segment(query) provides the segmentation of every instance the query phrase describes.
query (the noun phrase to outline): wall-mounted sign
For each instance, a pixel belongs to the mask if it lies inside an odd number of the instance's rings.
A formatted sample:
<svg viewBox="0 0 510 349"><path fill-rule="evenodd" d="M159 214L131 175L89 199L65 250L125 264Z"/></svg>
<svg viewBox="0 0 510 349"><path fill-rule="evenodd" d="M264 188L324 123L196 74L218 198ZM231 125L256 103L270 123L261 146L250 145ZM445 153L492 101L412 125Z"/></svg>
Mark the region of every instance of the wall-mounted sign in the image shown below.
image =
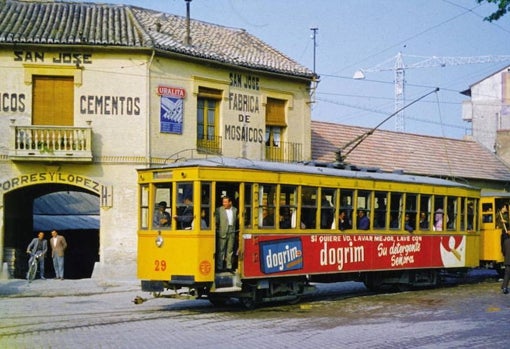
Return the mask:
<svg viewBox="0 0 510 349"><path fill-rule="evenodd" d="M185 96L185 90L181 88L170 87L166 86L158 86L157 94L161 96L160 109L160 132L182 134L183 124L183 104Z"/></svg>

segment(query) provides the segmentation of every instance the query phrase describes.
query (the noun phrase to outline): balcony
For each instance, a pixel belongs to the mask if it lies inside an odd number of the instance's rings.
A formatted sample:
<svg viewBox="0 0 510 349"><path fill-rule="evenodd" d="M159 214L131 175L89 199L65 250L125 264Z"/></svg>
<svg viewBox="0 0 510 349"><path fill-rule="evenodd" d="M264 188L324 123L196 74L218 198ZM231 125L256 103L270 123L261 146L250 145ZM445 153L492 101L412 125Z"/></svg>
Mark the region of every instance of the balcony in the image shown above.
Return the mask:
<svg viewBox="0 0 510 349"><path fill-rule="evenodd" d="M11 125L11 134L9 148L9 159L16 161L49 161L53 162L57 161L76 162L92 162L92 134L91 127L44 126L19 126Z"/></svg>
<svg viewBox="0 0 510 349"><path fill-rule="evenodd" d="M302 154L302 144L297 143L283 142L279 142L278 145L269 146L265 145L265 157L267 161L282 162L296 162L303 161Z"/></svg>
<svg viewBox="0 0 510 349"><path fill-rule="evenodd" d="M218 136L206 136L208 137L202 139L198 138L197 141L197 149L199 153L208 154L216 154L221 155L222 147L222 137Z"/></svg>

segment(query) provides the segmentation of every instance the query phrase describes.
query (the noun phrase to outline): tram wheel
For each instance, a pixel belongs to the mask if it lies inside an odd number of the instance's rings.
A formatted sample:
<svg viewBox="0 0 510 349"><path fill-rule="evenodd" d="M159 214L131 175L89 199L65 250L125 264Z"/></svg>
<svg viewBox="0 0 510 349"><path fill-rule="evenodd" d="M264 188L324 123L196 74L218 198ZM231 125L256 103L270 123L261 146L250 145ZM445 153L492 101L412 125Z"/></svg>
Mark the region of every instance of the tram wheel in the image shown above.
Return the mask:
<svg viewBox="0 0 510 349"><path fill-rule="evenodd" d="M373 274L371 275L367 275L363 281L364 285L371 291L374 292L378 292L382 291L383 281L382 277L378 274Z"/></svg>
<svg viewBox="0 0 510 349"><path fill-rule="evenodd" d="M225 306L228 300L228 299L224 297L220 297L209 294L208 298L209 302L215 306Z"/></svg>
<svg viewBox="0 0 510 349"><path fill-rule="evenodd" d="M292 305L298 304L301 300L301 296L296 296L295 298L288 300L287 299L287 304Z"/></svg>
<svg viewBox="0 0 510 349"><path fill-rule="evenodd" d="M398 283L400 284L396 284L396 289L400 292L405 292L410 290L411 288L409 284L405 283Z"/></svg>
<svg viewBox="0 0 510 349"><path fill-rule="evenodd" d="M255 300L251 297L242 297L238 299L242 305L245 309L250 309L248 310L255 309L257 304L256 304Z"/></svg>

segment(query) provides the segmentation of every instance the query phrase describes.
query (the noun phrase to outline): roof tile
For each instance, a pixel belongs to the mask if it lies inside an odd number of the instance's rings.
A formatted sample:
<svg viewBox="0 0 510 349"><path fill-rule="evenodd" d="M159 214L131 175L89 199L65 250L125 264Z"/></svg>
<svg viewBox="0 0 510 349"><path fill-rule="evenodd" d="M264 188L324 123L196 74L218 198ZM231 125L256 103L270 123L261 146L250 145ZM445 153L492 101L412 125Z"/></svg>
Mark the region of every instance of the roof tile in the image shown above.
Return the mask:
<svg viewBox="0 0 510 349"><path fill-rule="evenodd" d="M231 28L190 19L191 44L186 44L187 29L185 17L173 15L134 6L73 2L31 2L7 0L0 2L0 44L22 44L97 45L156 49L240 66L310 79L314 77L313 72L242 29Z"/></svg>
<svg viewBox="0 0 510 349"><path fill-rule="evenodd" d="M500 160L483 146L474 141L421 135L381 130L376 130L356 147L356 143L348 144L358 137L371 132L373 129L318 121L312 121L312 160L323 162L335 162L335 152L342 148L342 155L347 155L344 162L360 167L376 167L386 172L402 170L406 173L442 177L506 181L510 180L510 169Z"/></svg>

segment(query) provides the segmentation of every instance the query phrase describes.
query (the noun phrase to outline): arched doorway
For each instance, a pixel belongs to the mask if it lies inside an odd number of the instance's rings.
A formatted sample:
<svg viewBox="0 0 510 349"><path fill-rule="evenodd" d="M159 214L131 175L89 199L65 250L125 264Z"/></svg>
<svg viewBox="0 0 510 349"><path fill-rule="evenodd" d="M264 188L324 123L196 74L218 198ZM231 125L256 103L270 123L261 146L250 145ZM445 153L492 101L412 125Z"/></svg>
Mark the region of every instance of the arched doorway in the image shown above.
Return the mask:
<svg viewBox="0 0 510 349"><path fill-rule="evenodd" d="M99 261L99 195L83 188L71 185L55 183L49 183L23 187L6 193L4 197L4 259L7 263L11 275L16 278L24 278L27 270L28 256L25 251L28 244L41 231L45 233L45 238L49 240L51 231L56 230L67 239L68 247L65 256L65 268L64 277L70 279L90 278L92 273L95 262ZM48 251L45 261L46 278L54 276L54 271L51 256L51 249L48 243Z"/></svg>

